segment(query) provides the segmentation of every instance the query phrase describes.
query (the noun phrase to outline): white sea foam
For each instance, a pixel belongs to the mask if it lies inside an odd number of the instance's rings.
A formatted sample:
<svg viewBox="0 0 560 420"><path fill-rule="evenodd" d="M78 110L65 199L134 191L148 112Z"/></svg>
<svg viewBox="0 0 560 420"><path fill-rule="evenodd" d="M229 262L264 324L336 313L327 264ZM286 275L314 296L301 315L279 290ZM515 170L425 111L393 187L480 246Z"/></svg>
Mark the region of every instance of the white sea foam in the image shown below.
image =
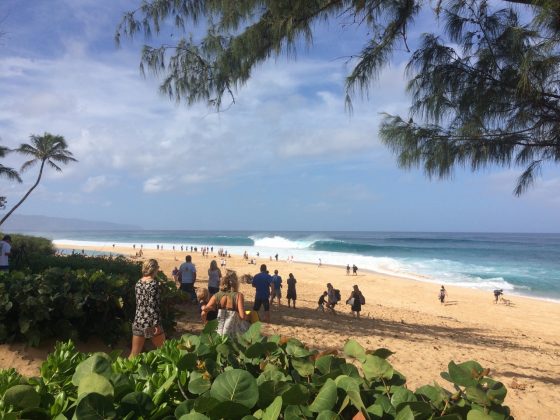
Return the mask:
<svg viewBox="0 0 560 420"><path fill-rule="evenodd" d="M269 248L274 249L305 249L310 247L317 239L310 238L308 239L291 240L284 237L275 235L271 237L269 236L262 237L256 236L249 236L254 241L255 247Z"/></svg>

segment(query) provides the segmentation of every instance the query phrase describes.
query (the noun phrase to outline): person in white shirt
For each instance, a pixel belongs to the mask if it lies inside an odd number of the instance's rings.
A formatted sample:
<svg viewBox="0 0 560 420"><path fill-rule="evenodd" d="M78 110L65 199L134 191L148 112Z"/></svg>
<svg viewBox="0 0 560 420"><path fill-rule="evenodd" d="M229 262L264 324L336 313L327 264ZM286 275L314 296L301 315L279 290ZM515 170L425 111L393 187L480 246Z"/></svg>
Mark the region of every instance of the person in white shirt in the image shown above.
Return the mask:
<svg viewBox="0 0 560 420"><path fill-rule="evenodd" d="M5 235L0 243L0 271L9 271L9 258L11 255L11 239L10 235Z"/></svg>

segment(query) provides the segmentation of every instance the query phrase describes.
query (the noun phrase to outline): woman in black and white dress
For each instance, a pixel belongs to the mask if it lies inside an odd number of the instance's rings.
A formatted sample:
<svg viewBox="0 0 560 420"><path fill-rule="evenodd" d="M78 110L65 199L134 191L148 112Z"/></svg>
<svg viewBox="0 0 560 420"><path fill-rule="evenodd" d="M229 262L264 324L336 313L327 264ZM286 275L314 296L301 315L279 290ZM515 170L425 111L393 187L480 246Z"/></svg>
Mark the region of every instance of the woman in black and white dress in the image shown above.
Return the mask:
<svg viewBox="0 0 560 420"><path fill-rule="evenodd" d="M142 272L143 277L138 281L135 287L136 301L136 308L135 317L132 326L132 331L133 335L131 352L129 357L131 358L141 353L146 339L150 339L155 347L161 347L165 340L165 334L162 327L160 285L156 278L159 268L158 262L153 258L143 263Z"/></svg>

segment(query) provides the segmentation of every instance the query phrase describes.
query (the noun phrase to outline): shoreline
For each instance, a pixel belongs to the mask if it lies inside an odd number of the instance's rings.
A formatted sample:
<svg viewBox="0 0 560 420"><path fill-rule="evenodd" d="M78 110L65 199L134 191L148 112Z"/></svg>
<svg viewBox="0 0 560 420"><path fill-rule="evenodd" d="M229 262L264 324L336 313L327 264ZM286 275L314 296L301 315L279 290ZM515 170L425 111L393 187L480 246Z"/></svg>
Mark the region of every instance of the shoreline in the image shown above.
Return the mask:
<svg viewBox="0 0 560 420"><path fill-rule="evenodd" d="M375 276L384 276L401 280L424 283L434 285L443 285L446 287L457 287L480 292L482 293L491 294L492 290L486 289L479 287L453 283L448 283L436 280L430 280L430 276L417 273L412 273L408 276L402 273L394 273L374 270L366 268L360 268L359 272L371 274ZM112 243L99 241L99 246L102 242L101 250L98 245L91 245L77 244L80 242L92 242L75 240L71 243L63 242L63 240L53 240L53 243L57 249L74 249L78 248L87 250L108 253L113 252L116 254L126 254L133 257L135 252L140 248L133 249L131 244L127 243L118 245L120 244L115 243L115 248L112 247ZM556 304L560 304L560 298L550 298L519 293L515 291L506 290L507 296L513 296L516 298L521 298ZM154 246L147 246L142 249L149 251L179 253L185 254L189 253L193 255L201 254L201 251L196 252L168 249L159 250ZM304 264L312 266L318 266L316 262L295 260L289 264ZM275 261L262 257L251 256L257 260L263 260L264 263L268 262L275 263L288 262L284 260ZM342 265L324 263L322 266L345 270L346 266ZM230 255L241 258L242 254L233 253ZM213 248L227 248L227 246L218 245ZM217 255L212 258L219 258Z"/></svg>

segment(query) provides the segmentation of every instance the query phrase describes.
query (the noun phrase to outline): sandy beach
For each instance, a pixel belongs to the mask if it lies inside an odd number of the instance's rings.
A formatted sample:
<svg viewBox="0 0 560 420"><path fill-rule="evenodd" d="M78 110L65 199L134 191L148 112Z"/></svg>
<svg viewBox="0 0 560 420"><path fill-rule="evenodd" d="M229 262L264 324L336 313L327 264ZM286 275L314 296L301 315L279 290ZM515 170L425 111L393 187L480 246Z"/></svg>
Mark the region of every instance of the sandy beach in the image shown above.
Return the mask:
<svg viewBox="0 0 560 420"><path fill-rule="evenodd" d="M347 275L345 268L279 261L257 258L255 266L238 256L227 257L227 268L236 270L239 275L256 274L261 263L265 263L271 272L277 268L284 281L283 296L285 296L287 275L292 272L297 280L297 309L289 308L284 297L280 308L274 307L271 313L272 322L264 327L265 334L278 333L293 336L316 349L341 349L347 338L353 338L369 349L384 347L396 352L389 360L396 368L407 376L410 389L435 381L447 387L446 381L440 378L439 373L446 369L449 361L461 362L473 359L490 369L492 377L503 382L509 390L506 402L516 419L555 419L559 417L558 398L560 391L560 304L516 296L505 296L512 304L494 304L492 292L449 286L447 302L443 305L437 300L439 285L431 284L374 273L359 271L357 276ZM45 343L38 349L31 349L21 345L0 345L0 368L14 367L25 375L34 375L45 356L52 348L52 343ZM366 304L362 309L362 319L353 319L348 305L339 304L336 316L316 310L318 297L329 282L341 291L343 303L349 295L354 284L358 284L366 299ZM169 276L173 268L184 262L185 252L145 250L143 258L157 258L164 272ZM187 306L178 326L179 333L197 331L202 328L195 306ZM218 258L212 255L203 258L200 253L191 253L198 272L198 286L206 286L210 261ZM247 309L252 305L255 289L244 283L240 290L245 294ZM96 250L135 255L131 248L108 247ZM103 350L101 343L90 342L79 347L84 351Z"/></svg>

